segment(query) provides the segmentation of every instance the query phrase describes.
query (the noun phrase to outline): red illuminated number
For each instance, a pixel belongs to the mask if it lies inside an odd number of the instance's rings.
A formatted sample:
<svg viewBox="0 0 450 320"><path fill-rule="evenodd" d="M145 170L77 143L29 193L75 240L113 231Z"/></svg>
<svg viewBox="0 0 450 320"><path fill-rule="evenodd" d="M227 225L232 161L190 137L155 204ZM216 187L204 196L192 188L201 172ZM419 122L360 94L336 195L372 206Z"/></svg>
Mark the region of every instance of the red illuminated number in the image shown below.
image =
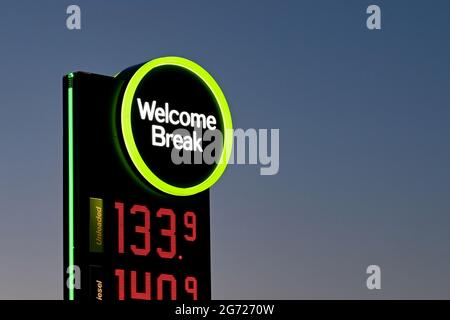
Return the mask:
<svg viewBox="0 0 450 320"><path fill-rule="evenodd" d="M131 299L142 300L150 300L151 298L150 286L151 282L151 276L150 272L145 272L145 291L143 292L138 292L137 289L137 279L136 271L131 271Z"/></svg>
<svg viewBox="0 0 450 320"><path fill-rule="evenodd" d="M146 256L150 251L150 212L147 207L140 205L134 205L131 210L131 214L142 213L144 214L144 226L135 226L135 232L144 234L144 248L139 248L135 245L131 245L130 247L133 253L140 256Z"/></svg>
<svg viewBox="0 0 450 320"><path fill-rule="evenodd" d="M124 253L124 204L120 202L116 202L115 205L116 210L117 208L118 216L118 253Z"/></svg>
<svg viewBox="0 0 450 320"><path fill-rule="evenodd" d="M193 300L197 300L197 279L194 277L187 277L185 280L185 288L186 292L191 294Z"/></svg>
<svg viewBox="0 0 450 320"><path fill-rule="evenodd" d="M118 294L117 296L118 300L125 300L125 291L129 292L131 300L151 300L152 293L151 274L150 272L144 272L145 282L145 288L143 292L138 292L138 287L137 282L143 280L138 280L137 271L130 271L130 285L126 285L125 275L128 271L121 269L116 269L115 273L118 283ZM157 282L155 287L156 291L156 300L162 300L166 299L177 300L177 280L173 275L167 274L162 274L157 278ZM191 295L192 300L198 300L198 285L196 277L192 276L189 276L184 279L184 289L186 293ZM169 289L170 296L165 298L165 293Z"/></svg>
<svg viewBox="0 0 450 320"><path fill-rule="evenodd" d="M168 216L169 218L169 229L161 229L161 235L164 236L170 237L170 251L165 251L161 248L157 248L158 255L162 258L167 258L169 259L174 257L176 253L176 217L173 211L174 210L161 208L162 209L159 209L157 213L157 217L160 218L164 216Z"/></svg>
<svg viewBox="0 0 450 320"><path fill-rule="evenodd" d="M122 269L117 269L115 270L115 274L118 278L118 300L125 300L125 271Z"/></svg>
<svg viewBox="0 0 450 320"><path fill-rule="evenodd" d="M176 280L173 275L163 274L162 274L158 277L157 282L157 300L163 300L163 296L164 282L170 282L170 286L171 290L170 289L171 294L170 299L172 300L176 300L177 298L176 285Z"/></svg>
<svg viewBox="0 0 450 320"><path fill-rule="evenodd" d="M196 216L194 212L189 211L184 214L184 224L187 228L191 229L191 235L184 235L184 238L189 241L195 241L196 239Z"/></svg>

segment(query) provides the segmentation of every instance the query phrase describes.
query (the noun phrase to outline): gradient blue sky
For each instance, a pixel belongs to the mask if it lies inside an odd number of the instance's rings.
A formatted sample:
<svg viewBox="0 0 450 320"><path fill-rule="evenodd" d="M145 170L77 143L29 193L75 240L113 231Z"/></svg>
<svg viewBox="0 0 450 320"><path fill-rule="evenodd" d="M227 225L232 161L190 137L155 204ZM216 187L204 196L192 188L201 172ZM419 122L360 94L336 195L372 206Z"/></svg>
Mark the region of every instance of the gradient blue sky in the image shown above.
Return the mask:
<svg viewBox="0 0 450 320"><path fill-rule="evenodd" d="M82 31L68 31L65 26L67 1L2 1L0 15L0 147L0 299L62 299L62 75L77 70L112 75L128 66L164 55L184 56L198 62L214 75L227 95L236 128L281 128L281 170L277 176L260 176L257 166L231 166L212 192L212 287L214 299L249 298L299 299L332 298L450 298L450 89L450 2L445 0L425 1L338 0L280 1L75 1L82 8ZM382 31L370 31L365 28L366 7L376 3L382 8ZM382 267L382 291L367 291L365 269L371 263Z"/></svg>

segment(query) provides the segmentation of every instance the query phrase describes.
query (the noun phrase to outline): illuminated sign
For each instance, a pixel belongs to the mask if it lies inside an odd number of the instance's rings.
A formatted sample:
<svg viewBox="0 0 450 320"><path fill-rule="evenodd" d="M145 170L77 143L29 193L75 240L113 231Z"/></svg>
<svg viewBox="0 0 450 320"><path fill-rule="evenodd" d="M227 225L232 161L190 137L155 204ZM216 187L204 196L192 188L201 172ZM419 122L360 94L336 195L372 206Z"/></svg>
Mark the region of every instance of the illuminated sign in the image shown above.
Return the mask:
<svg viewBox="0 0 450 320"><path fill-rule="evenodd" d="M225 98L217 83L202 67L187 59L176 57L164 57L126 69L114 77L78 72L64 76L64 267L79 266L81 282L77 289L70 278L65 289L65 298L71 300L125 300L210 299L211 292L210 265L210 229L209 188L223 175L231 149L231 115ZM174 161L174 157L180 159L203 159L209 151L216 161Z"/></svg>

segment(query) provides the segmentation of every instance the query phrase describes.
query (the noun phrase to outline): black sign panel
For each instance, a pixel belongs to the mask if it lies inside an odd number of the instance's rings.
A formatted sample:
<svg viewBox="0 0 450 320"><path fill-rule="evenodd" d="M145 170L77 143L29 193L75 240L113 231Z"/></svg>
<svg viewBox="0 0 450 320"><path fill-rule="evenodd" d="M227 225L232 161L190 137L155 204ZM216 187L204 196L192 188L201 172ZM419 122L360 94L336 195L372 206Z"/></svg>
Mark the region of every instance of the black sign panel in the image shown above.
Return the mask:
<svg viewBox="0 0 450 320"><path fill-rule="evenodd" d="M211 81L199 66L180 58L164 58L128 69L114 77L77 72L64 77L64 237L65 299L85 301L138 300L186 300L211 299L209 187L220 177L226 165L222 163L174 164L170 152L197 152L200 157L211 142L202 139L204 132L219 130L218 147L214 150L218 159L229 148L224 128L231 128L231 118L224 98ZM183 63L178 65L172 61Z"/></svg>

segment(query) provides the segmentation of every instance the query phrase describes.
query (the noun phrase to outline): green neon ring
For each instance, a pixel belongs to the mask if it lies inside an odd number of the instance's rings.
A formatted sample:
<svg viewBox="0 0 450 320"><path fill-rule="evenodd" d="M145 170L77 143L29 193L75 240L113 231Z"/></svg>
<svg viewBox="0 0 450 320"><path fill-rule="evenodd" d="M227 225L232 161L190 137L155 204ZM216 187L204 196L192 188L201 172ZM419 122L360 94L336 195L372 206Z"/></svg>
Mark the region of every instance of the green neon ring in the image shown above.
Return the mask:
<svg viewBox="0 0 450 320"><path fill-rule="evenodd" d="M210 188L223 174L227 166L231 153L233 136L232 134L233 130L231 114L225 96L217 83L209 73L199 65L185 58L169 56L155 59L148 62L141 66L134 74L127 85L122 102L121 115L121 128L126 148L133 163L142 176L152 185L158 189L166 193L177 196L188 196L196 194ZM186 69L198 76L208 87L216 100L218 104L223 123L224 131L224 139L222 153L219 162L211 174L203 181L194 186L186 187L178 187L165 182L152 172L141 157L135 142L132 130L131 121L131 114L133 98L137 88L142 79L154 68L166 65L172 65L181 67Z"/></svg>

